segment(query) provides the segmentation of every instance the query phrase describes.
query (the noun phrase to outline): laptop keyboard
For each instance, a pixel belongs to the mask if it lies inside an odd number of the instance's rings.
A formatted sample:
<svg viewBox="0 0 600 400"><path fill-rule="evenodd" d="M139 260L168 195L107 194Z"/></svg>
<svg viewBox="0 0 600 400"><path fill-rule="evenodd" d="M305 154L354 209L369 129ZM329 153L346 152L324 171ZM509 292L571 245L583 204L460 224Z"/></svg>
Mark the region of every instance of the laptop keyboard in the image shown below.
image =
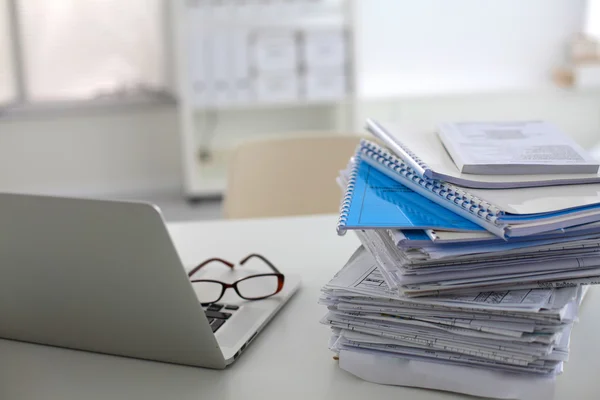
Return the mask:
<svg viewBox="0 0 600 400"><path fill-rule="evenodd" d="M218 303L214 303L207 306L203 307L207 318L214 334L232 315L236 311L240 308L236 305L226 305Z"/></svg>

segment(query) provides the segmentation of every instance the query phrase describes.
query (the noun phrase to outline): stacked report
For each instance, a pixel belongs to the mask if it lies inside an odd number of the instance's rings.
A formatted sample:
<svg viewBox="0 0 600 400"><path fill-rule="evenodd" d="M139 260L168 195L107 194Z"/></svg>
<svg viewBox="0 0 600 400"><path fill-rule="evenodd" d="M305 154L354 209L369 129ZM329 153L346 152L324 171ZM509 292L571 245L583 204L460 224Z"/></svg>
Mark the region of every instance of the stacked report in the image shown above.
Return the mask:
<svg viewBox="0 0 600 400"><path fill-rule="evenodd" d="M567 184L549 186L547 177L538 181L534 175L515 178L516 187L477 189L430 178L411 167L405 158L421 158L403 143L403 153L384 148L373 142L362 141L346 169L339 174L338 183L344 190L337 229L340 235L353 230L362 244L333 279L323 287L319 303L328 308L321 322L332 328L330 349L338 354L341 367L358 376L377 383L422 387L504 399L543 399L552 395L555 380L569 356L570 335L588 285L600 283L600 189L595 178ZM512 181L510 176L502 176L502 183ZM577 194L583 192L589 193L583 200ZM517 186L528 181L528 187Z"/></svg>

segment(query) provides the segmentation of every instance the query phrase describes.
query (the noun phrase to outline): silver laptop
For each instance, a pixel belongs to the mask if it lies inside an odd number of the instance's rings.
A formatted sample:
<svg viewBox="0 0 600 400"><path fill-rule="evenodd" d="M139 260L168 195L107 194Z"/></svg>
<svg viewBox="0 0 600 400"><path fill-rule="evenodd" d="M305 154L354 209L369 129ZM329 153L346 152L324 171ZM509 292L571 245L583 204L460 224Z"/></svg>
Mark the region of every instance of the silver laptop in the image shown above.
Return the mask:
<svg viewBox="0 0 600 400"><path fill-rule="evenodd" d="M209 368L224 368L235 360L260 331L290 298L299 286L299 277L285 274L285 265L278 266L285 277L283 288L275 295L263 300L250 301L240 298L234 288L228 288L217 304L202 305L218 292L206 282L192 284L172 242L159 210L151 204L11 194L0 194L0 337L10 339L102 353ZM251 257L243 266L230 268L217 261L212 261L192 276L192 280L211 280L231 283L253 274L270 274L274 272L258 257ZM247 279L243 285L236 286L239 292L249 298L261 297L273 288L268 280ZM208 245L205 252L206 258L217 257L227 258L227 254L215 254Z"/></svg>

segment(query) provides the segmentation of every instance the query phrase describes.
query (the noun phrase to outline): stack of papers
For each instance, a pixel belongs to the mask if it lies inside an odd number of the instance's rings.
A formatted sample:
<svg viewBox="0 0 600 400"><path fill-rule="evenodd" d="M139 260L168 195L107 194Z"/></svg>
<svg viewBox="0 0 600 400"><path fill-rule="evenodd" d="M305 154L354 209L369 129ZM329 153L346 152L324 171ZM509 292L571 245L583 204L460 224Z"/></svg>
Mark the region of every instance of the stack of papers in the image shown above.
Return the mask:
<svg viewBox="0 0 600 400"><path fill-rule="evenodd" d="M492 241L468 243L432 243L414 246L408 241L400 240L395 247L393 242L403 236L402 232L370 231L358 231L357 234L366 248L377 258L382 273L388 286L408 297L471 292L485 290L556 288L600 283L600 233L585 235L574 238L570 236L528 241L507 242L503 241L497 242Z"/></svg>
<svg viewBox="0 0 600 400"><path fill-rule="evenodd" d="M587 200L587 206L570 201L568 193L576 193L577 186L599 186L592 180L589 184L549 186L547 179L538 187L496 189L495 199L506 199L504 209L521 207L519 202L510 202L511 194L517 199L551 190L560 198L548 212L510 214L460 187L419 175L400 159L402 155L383 149L375 155L368 153L375 145L362 143L346 170L341 172L338 183L344 190L337 233L353 230L363 244L333 279L323 287L319 303L328 308L321 322L332 328L330 349L339 355L341 367L360 377L379 383L416 386L497 398L532 399L551 397L555 378L568 360L570 335L577 318L579 306L590 284L600 283L600 222L596 216L600 195ZM418 155L404 146L405 155L419 161ZM468 378L471 373L481 376L481 383ZM517 225L529 228L514 235ZM594 217L584 220L578 219L583 214Z"/></svg>
<svg viewBox="0 0 600 400"><path fill-rule="evenodd" d="M583 290L577 287L555 289L512 290L415 298L406 298L389 289L373 257L362 246L338 274L324 288L319 302L328 307L328 314L320 321L333 327L334 337L331 350L338 351L352 349L370 350L465 366L479 366L495 370L542 375L553 375L562 371L562 363L568 359L569 337Z"/></svg>

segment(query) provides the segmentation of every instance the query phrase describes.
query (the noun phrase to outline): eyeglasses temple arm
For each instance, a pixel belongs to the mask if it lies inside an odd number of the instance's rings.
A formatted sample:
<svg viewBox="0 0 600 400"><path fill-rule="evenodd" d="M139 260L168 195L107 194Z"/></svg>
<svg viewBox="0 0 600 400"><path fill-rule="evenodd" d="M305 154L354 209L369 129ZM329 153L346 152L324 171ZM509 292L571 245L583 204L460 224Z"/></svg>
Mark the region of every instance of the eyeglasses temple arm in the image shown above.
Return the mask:
<svg viewBox="0 0 600 400"><path fill-rule="evenodd" d="M267 259L263 256L259 254L253 253L244 258L239 264L243 265L250 259L254 257L261 259L264 263L268 265L272 270L278 274L281 274L281 272Z"/></svg>
<svg viewBox="0 0 600 400"><path fill-rule="evenodd" d="M192 277L196 272L206 265L211 262L215 262L216 261L221 263L233 269L234 265L234 264L220 258L212 258L206 260L188 272L188 277Z"/></svg>

